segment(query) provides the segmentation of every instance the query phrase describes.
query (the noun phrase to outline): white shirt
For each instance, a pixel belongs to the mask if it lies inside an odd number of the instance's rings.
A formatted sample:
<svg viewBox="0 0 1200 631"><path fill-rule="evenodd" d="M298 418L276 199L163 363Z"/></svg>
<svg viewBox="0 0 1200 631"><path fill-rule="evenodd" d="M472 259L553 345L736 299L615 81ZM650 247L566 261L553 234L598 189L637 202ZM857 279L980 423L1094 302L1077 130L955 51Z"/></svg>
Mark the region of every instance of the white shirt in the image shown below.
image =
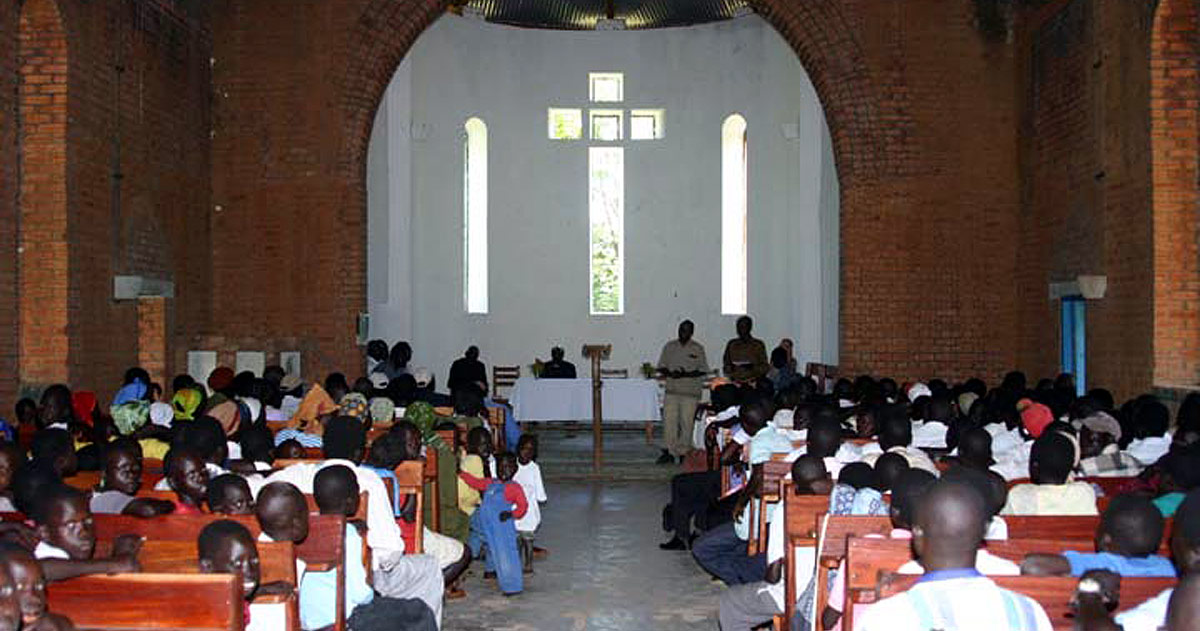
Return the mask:
<svg viewBox="0 0 1200 631"><path fill-rule="evenodd" d="M910 466L914 468L922 469L936 476L940 476L940 473L930 458L922 451L918 448L901 446L897 446L889 449L886 453L896 453L904 457ZM861 461L873 466L882 453L876 454L864 455Z"/></svg>
<svg viewBox="0 0 1200 631"><path fill-rule="evenodd" d="M976 576L920 582L907 591L884 599L871 606L857 620L855 631L913 631L929 629L946 629L978 631L1052 631L1052 626L1045 612L1037 602L1027 597L999 587L987 577ZM1009 620L1010 614L1017 619Z"/></svg>
<svg viewBox="0 0 1200 631"><path fill-rule="evenodd" d="M329 466L340 465L348 467L355 473L360 490L368 492L367 519L367 545L371 548L374 568L389 567L404 551L404 543L391 506L390 497L384 484L376 473L366 468L357 466L349 460L330 459L317 463L300 463L292 465L266 478L266 483L279 481L292 483L303 493L312 494L314 476L322 469Z"/></svg>
<svg viewBox="0 0 1200 631"><path fill-rule="evenodd" d="M1021 574L1020 566L1014 562L992 554L983 549L979 549L976 554L975 567L980 573L990 576L1017 576ZM917 560L913 559L903 564L896 572L900 574L924 574L925 570Z"/></svg>
<svg viewBox="0 0 1200 631"><path fill-rule="evenodd" d="M40 541L37 545L34 551L35 558L39 560L46 559L58 559L69 560L70 556L66 551L51 544L45 541Z"/></svg>
<svg viewBox="0 0 1200 631"><path fill-rule="evenodd" d="M532 461L527 464L518 464L518 469L512 480L519 483L525 494L528 506L526 514L517 520L515 526L518 531L527 532L535 532L540 524L540 502L544 502L548 499L545 491L539 465Z"/></svg>
<svg viewBox="0 0 1200 631"><path fill-rule="evenodd" d="M1133 608L1118 614L1114 620L1123 627L1124 631L1157 631L1165 623L1169 600L1174 588L1168 588L1156 596L1144 602Z"/></svg>
<svg viewBox="0 0 1200 631"><path fill-rule="evenodd" d="M1152 437L1133 440L1126 449L1126 453L1133 457L1145 465L1152 465L1168 452L1173 438L1169 434L1164 436Z"/></svg>
<svg viewBox="0 0 1200 631"><path fill-rule="evenodd" d="M912 446L922 448L943 448L947 447L945 439L948 426L939 422L930 422L918 421L912 423Z"/></svg>
<svg viewBox="0 0 1200 631"><path fill-rule="evenodd" d="M794 409L784 408L776 411L772 420L777 427L783 429L791 429L794 424Z"/></svg>
<svg viewBox="0 0 1200 631"><path fill-rule="evenodd" d="M245 631L276 631L286 628L288 610L286 603L251 603L249 607L250 619ZM306 563L297 556L296 560L297 582L297 590L306 570ZM272 538L264 533L260 533L257 540L261 542L274 542Z"/></svg>

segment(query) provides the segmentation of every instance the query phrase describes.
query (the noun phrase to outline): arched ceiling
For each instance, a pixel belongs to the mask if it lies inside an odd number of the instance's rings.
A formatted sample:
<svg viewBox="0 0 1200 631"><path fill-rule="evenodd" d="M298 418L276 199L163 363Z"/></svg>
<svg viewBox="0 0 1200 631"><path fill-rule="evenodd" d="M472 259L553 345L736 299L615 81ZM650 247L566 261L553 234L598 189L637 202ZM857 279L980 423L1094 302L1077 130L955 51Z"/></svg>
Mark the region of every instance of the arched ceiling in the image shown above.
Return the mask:
<svg viewBox="0 0 1200 631"><path fill-rule="evenodd" d="M479 15L491 22L533 28L583 30L596 28L597 22L610 17L623 21L627 29L645 29L684 26L724 20L749 10L747 0L468 0L459 4L465 13Z"/></svg>

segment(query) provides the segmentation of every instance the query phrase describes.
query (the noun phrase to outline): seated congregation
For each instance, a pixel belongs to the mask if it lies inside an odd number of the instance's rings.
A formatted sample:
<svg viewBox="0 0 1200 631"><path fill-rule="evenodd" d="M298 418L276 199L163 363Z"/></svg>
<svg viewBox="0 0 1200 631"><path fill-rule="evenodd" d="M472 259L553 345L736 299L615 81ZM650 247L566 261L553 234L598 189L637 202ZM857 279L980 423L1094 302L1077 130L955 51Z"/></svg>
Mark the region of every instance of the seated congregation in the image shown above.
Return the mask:
<svg viewBox="0 0 1200 631"><path fill-rule="evenodd" d="M758 628L828 630L1026 629L1144 630L1197 628L1200 590L1200 393L1181 402L1174 424L1166 404L1148 394L1117 406L1107 390L1095 389L1079 396L1069 374L1028 387L1024 373L1012 372L993 389L977 378L954 385L938 380L901 386L889 378L839 379L826 394L809 378L800 377L776 390L768 380L713 385L710 402L696 409L695 455L684 472L673 477L662 525L672 536L660 549L690 552L698 566L726 585L718 602L721 630L741 631Z"/></svg>
<svg viewBox="0 0 1200 631"><path fill-rule="evenodd" d="M94 394L59 384L45 388L39 403L26 398L17 404L18 420L0 448L0 618L13 619L12 629L132 629L377 630L441 628L444 600L468 597L458 583L471 563L479 561L505 597L519 595L534 564L534 537L540 522L539 501L545 501L534 435L517 436L511 450L483 392L473 383L460 384L448 398L452 406L434 408L412 375L374 373L350 386L339 372L309 385L273 366L261 377L219 366L202 385L184 374L174 379L168 396L141 367L129 369L110 406L101 405Z"/></svg>

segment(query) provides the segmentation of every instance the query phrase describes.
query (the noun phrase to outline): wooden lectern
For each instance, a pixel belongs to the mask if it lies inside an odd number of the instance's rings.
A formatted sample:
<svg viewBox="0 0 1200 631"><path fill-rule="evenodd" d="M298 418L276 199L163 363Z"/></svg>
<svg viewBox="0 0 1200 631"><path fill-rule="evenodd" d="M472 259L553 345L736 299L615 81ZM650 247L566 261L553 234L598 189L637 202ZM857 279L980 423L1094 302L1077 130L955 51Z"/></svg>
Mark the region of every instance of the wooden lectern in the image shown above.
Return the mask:
<svg viewBox="0 0 1200 631"><path fill-rule="evenodd" d="M585 344L582 349L582 356L590 358L593 390L592 400L593 418L593 471L600 471L602 464L602 398L601 361L609 359L612 348L611 344Z"/></svg>

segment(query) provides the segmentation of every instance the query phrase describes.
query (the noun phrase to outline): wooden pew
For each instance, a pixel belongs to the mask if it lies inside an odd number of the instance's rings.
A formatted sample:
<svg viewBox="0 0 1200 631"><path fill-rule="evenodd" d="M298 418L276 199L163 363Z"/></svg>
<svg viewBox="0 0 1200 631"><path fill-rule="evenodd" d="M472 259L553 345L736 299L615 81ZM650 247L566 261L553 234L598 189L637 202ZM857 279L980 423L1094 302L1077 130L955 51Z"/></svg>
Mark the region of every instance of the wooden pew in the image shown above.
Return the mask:
<svg viewBox="0 0 1200 631"><path fill-rule="evenodd" d="M47 602L49 610L68 616L79 629L128 630L239 631L243 629L243 588L238 576L227 574L143 574L103 575L84 576L47 585Z"/></svg>
<svg viewBox="0 0 1200 631"><path fill-rule="evenodd" d="M1078 581L1077 577L1050 577L1016 576L1012 577L991 577L999 586L1028 596L1041 604L1056 631L1072 631L1075 619L1070 616L1069 602L1075 591ZM1124 577L1121 581L1119 612L1134 607L1177 583L1175 578ZM877 600L903 592L910 588L921 576L888 574L881 578L876 593Z"/></svg>
<svg viewBox="0 0 1200 631"><path fill-rule="evenodd" d="M287 631L299 630L298 603L299 582L296 572L296 553L292 542L257 542L256 546L259 554L262 584L282 581L294 586L290 594L257 595L253 600L253 604L283 604L287 610ZM170 574L200 574L197 545L195 541L174 541L155 540L144 541L137 557L143 573ZM97 554L107 556L111 551L111 541L97 541Z"/></svg>
<svg viewBox="0 0 1200 631"><path fill-rule="evenodd" d="M845 608L843 612L843 628L852 629L855 612L875 601L876 586L881 575L893 573L904 564L913 559L910 539L855 538L848 539L845 569ZM1070 549L1089 549L1093 545L1090 540L1066 539L1012 539L1006 540L987 541L985 547L989 553L1014 562L1019 565L1026 555L1033 553L1056 553Z"/></svg>
<svg viewBox="0 0 1200 631"><path fill-rule="evenodd" d="M169 515L146 519L120 515L93 515L97 540L111 540L122 534L134 534L143 536L149 541L185 541L194 544L200 532L207 524L219 519L228 519L243 524L256 539L262 530L253 516L196 515ZM337 515L309 514L309 534L305 541L295 548L297 556L306 562L308 571L318 572L336 570L338 588L337 631L345 631L345 604L344 600L345 572L345 518ZM367 549L364 545L364 556Z"/></svg>

